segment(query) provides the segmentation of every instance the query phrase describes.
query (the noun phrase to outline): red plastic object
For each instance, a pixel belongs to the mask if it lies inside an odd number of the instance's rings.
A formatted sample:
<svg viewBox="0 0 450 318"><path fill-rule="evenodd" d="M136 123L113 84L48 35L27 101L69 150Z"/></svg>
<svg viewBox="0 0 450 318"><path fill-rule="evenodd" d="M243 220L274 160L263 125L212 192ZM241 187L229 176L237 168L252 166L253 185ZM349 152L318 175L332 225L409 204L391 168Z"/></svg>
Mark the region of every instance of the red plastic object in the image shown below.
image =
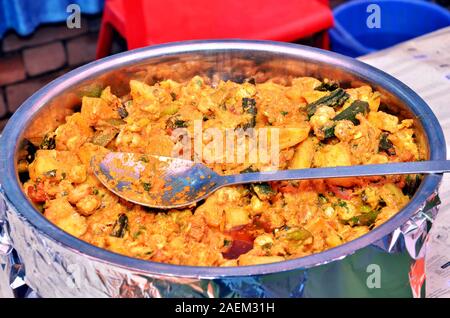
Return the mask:
<svg viewBox="0 0 450 318"><path fill-rule="evenodd" d="M113 29L116 29L119 34L126 39L125 21L124 8L124 0L110 0L105 2L102 20L99 35L97 46L96 55L97 59L104 57L110 54L111 50L113 35Z"/></svg>
<svg viewBox="0 0 450 318"><path fill-rule="evenodd" d="M106 0L97 52L97 58L105 56L109 53L111 44L112 26L127 40L128 49L132 49L149 45L183 40L233 38L248 39L260 39L282 41L292 41L306 37L325 30L333 25L333 18L327 0L231 0L225 1L203 0L166 0L162 1L144 0ZM327 48L328 39L326 34L322 40L322 47Z"/></svg>

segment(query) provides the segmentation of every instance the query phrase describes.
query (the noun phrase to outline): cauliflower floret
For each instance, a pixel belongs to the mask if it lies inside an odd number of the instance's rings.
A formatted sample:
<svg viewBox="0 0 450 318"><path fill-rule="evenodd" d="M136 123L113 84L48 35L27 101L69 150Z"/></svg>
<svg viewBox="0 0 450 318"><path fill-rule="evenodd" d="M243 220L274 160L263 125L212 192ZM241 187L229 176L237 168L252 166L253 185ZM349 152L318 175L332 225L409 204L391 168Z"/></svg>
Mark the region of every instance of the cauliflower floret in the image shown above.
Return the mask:
<svg viewBox="0 0 450 318"><path fill-rule="evenodd" d="M70 192L68 196L68 201L73 204L77 203L85 197L89 196L92 192L92 188L88 183L84 183L73 188Z"/></svg>
<svg viewBox="0 0 450 318"><path fill-rule="evenodd" d="M88 216L94 213L96 209L100 206L101 202L99 198L97 196L93 195L88 195L80 200L76 205L77 209L78 209L79 213L85 216Z"/></svg>
<svg viewBox="0 0 450 318"><path fill-rule="evenodd" d="M314 131L314 134L320 139L324 139L325 135L324 133L324 129L328 127L333 127L334 123L332 119L333 118L335 117L336 113L332 107L324 106L318 107L315 113L310 119L310 123Z"/></svg>
<svg viewBox="0 0 450 318"><path fill-rule="evenodd" d="M140 146L142 146L142 142L143 142L141 135L139 133L135 133L124 130L122 130L117 136L117 137L115 142L117 147L126 147L123 149L128 149L128 147L136 148Z"/></svg>
<svg viewBox="0 0 450 318"><path fill-rule="evenodd" d="M69 180L75 183L82 183L86 180L87 176L87 170L85 165L81 164L71 167L68 178Z"/></svg>
<svg viewBox="0 0 450 318"><path fill-rule="evenodd" d="M158 119L161 115L162 106L172 102L172 98L170 94L167 90L163 88L158 85L150 86L144 83L135 80L131 80L130 85L131 95L134 103L142 110L148 113L151 119Z"/></svg>
<svg viewBox="0 0 450 318"><path fill-rule="evenodd" d="M108 103L108 101L104 99L100 98L84 96L82 99L81 115L86 119L90 126L96 125L99 120L106 119L116 118L116 119L120 118L119 114L116 107ZM108 96L104 98L109 98Z"/></svg>
<svg viewBox="0 0 450 318"><path fill-rule="evenodd" d="M395 133L398 129L399 126L398 117L391 115L381 111L377 111L379 112L370 112L368 116L368 120L371 124L379 129L391 132L391 133Z"/></svg>
<svg viewBox="0 0 450 318"><path fill-rule="evenodd" d="M255 238L254 243L256 245L261 247L268 246L272 245L273 243L273 239L272 235L268 234L262 234Z"/></svg>
<svg viewBox="0 0 450 318"><path fill-rule="evenodd" d="M399 154L401 161L419 160L419 153L417 144L416 144L413 136L414 134L414 130L409 128L404 128L389 136L389 140L393 143L396 149L396 153Z"/></svg>
<svg viewBox="0 0 450 318"><path fill-rule="evenodd" d="M223 205L223 204L238 203L245 194L244 188L240 187L239 188L233 187L223 187L215 192L214 196L215 195L217 199L217 203Z"/></svg>
<svg viewBox="0 0 450 318"><path fill-rule="evenodd" d="M381 96L379 92L373 92L371 87L369 86L363 86L356 88L346 89L346 91L350 96L351 100L360 100L365 101L369 103L369 107L371 111L375 112L378 110L381 100Z"/></svg>
<svg viewBox="0 0 450 318"><path fill-rule="evenodd" d="M335 136L342 141L349 141L353 139L354 138L355 128L354 124L351 121L347 120L341 120L339 121L338 121L335 127L334 132Z"/></svg>
<svg viewBox="0 0 450 318"><path fill-rule="evenodd" d="M349 202L341 200L342 201L338 201L334 209L339 217L339 218L343 220L347 220L353 217L357 214L357 210L355 206Z"/></svg>

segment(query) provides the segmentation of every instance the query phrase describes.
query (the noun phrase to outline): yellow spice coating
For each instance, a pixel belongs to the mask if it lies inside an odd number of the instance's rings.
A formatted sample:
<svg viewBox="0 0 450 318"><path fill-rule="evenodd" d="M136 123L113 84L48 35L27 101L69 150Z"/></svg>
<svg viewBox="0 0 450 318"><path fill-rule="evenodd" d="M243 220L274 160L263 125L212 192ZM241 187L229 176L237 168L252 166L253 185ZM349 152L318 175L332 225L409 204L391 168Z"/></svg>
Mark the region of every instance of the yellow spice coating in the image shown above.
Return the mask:
<svg viewBox="0 0 450 318"><path fill-rule="evenodd" d="M130 82L130 94L121 97L115 96L107 86L98 97L83 97L81 111L71 115L48 138L53 138L54 146L41 146L28 168L30 179L23 184L24 190L33 202L42 205L43 213L49 220L69 233L91 244L122 254L147 260L183 265L216 266L250 265L281 261L323 251L354 239L383 223L408 203L409 197L401 191L413 176L398 176L282 182L250 186L233 186L220 189L195 207L183 210L155 211L123 201L103 187L93 174L89 165L92 156L118 151L171 156L179 141L170 135L176 127L187 128L193 136L193 120L201 120L204 128L235 129L249 126L279 129L279 169L294 169L419 160L419 151L415 140L412 120L399 118L380 110L380 94L365 86L344 90L349 98L339 107L319 105L312 116L308 116L308 105L331 93L316 89L322 84L318 79L307 77L293 79L290 85L281 85L271 81L257 84L251 83L220 82L213 88L206 80L198 76L185 83L166 80L152 86L134 80ZM239 173L246 169L267 170L267 163L207 163L211 168L222 174ZM356 100L368 102L368 112L356 114L356 120L332 120ZM256 112L248 112L242 104L249 101L255 104ZM334 137L326 137L326 129L334 126ZM389 151L379 148L382 141L392 146Z"/></svg>

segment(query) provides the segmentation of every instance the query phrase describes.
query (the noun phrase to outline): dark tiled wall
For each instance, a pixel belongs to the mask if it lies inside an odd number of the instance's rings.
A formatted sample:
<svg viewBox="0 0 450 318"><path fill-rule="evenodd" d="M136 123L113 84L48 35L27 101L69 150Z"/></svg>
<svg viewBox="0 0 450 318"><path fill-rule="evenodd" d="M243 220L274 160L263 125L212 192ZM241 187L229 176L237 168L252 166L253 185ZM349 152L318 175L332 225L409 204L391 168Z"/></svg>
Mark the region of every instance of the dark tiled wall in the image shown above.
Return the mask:
<svg viewBox="0 0 450 318"><path fill-rule="evenodd" d="M0 132L6 124L7 120L23 101L47 83L76 67L94 60L98 35L101 19L100 15L94 16L83 16L80 29L68 29L65 23L51 24L40 26L31 36L21 37L13 32L7 33L0 41ZM116 40L113 46L113 51L117 52L125 49L123 41Z"/></svg>

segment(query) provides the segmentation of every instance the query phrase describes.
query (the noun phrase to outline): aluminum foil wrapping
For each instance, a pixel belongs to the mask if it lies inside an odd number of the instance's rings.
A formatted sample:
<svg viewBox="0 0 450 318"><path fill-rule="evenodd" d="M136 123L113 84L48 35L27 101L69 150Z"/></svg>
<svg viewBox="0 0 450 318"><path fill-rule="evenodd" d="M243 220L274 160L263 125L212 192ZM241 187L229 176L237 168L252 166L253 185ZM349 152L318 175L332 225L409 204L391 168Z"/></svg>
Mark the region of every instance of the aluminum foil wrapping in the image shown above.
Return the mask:
<svg viewBox="0 0 450 318"><path fill-rule="evenodd" d="M408 297L413 296L409 282L409 269L416 259L424 256L425 250L425 240L440 203L438 196L434 194L406 223L382 239L350 255L343 255L339 258L310 268L257 276L206 279L202 278L192 279L151 274L109 264L97 259L91 258L69 249L43 235L26 220L9 202L0 188L0 256L0 296L19 297Z"/></svg>

